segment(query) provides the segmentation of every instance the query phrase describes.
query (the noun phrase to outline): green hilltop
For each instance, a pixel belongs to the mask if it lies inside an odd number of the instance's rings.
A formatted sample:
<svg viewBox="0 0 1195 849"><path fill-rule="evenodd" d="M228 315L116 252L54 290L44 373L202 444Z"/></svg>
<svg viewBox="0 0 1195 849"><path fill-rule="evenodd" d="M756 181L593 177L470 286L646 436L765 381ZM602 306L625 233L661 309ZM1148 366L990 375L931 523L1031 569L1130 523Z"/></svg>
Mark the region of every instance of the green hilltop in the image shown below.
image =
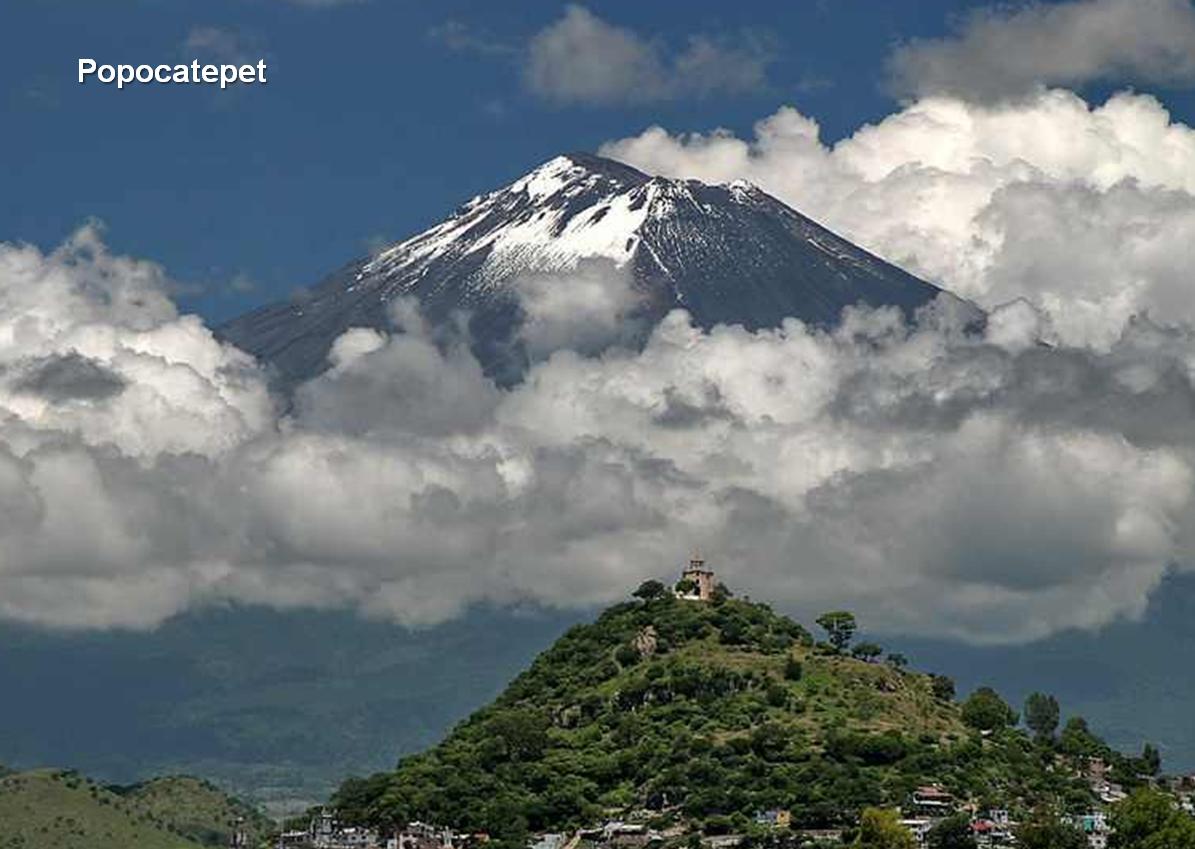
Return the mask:
<svg viewBox="0 0 1195 849"><path fill-rule="evenodd" d="M232 824L237 823L246 834L248 845L257 845L274 830L274 823L256 808L227 794L210 782L190 776L168 776L153 779L126 787L110 788L138 810L175 832L206 846L228 846Z"/></svg>
<svg viewBox="0 0 1195 849"><path fill-rule="evenodd" d="M127 787L107 787L71 771L45 769L4 775L0 781L0 849L191 849L228 845L231 825L243 816L251 845L258 845L271 831L271 823L251 807L230 798L205 781L183 777L162 778Z"/></svg>
<svg viewBox="0 0 1195 849"><path fill-rule="evenodd" d="M611 606L595 622L571 628L490 704L460 723L438 746L400 761L395 771L346 781L331 801L344 819L384 827L417 819L491 835L512 846L532 832L569 830L633 813L661 828L672 824L709 833L748 829L756 811L790 809L794 827L816 828L850 824L866 806L905 804L918 786L937 781L960 798L1028 813L1044 801L1078 813L1093 804L1092 789L1065 758L1105 757L1129 783L1140 765L1111 751L1083 725L1068 724L1070 753L1015 728L1017 717L999 698L985 693L958 705L950 679L909 671L903 659L867 642L848 648L854 625L849 613L821 617L831 642L817 642L807 629L760 603L732 598L722 587L709 602L680 600L654 580L641 586L637 600Z"/></svg>

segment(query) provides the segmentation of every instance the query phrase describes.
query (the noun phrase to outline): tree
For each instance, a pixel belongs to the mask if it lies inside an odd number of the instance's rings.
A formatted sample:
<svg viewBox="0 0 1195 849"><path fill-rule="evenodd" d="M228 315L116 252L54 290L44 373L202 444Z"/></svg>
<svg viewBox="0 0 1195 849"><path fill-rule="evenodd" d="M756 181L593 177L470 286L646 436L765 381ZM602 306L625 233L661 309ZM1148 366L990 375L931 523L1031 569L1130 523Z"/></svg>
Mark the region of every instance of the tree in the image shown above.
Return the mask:
<svg viewBox="0 0 1195 849"><path fill-rule="evenodd" d="M893 810L874 808L865 808L861 815L859 833L854 845L863 849L915 849L916 843L911 832L901 824L897 813Z"/></svg>
<svg viewBox="0 0 1195 849"><path fill-rule="evenodd" d="M964 814L960 814L943 820L936 824L929 832L927 836L927 849L975 849L977 842L972 832L969 817Z"/></svg>
<svg viewBox="0 0 1195 849"><path fill-rule="evenodd" d="M511 709L495 713L489 721L489 727L492 737L501 740L504 745L505 753L512 761L532 761L542 756L548 742L549 719L542 712L526 709Z"/></svg>
<svg viewBox="0 0 1195 849"><path fill-rule="evenodd" d="M853 647L851 653L853 657L868 662L872 662L883 654L883 648L874 642L864 642L858 644Z"/></svg>
<svg viewBox="0 0 1195 849"><path fill-rule="evenodd" d="M1103 756L1106 745L1090 729L1086 720L1080 716L1070 717L1065 725L1059 738L1059 747L1062 752L1073 757L1084 757Z"/></svg>
<svg viewBox="0 0 1195 849"><path fill-rule="evenodd" d="M853 614L846 611L831 611L821 615L815 622L826 631L828 640L837 652L841 652L849 645L857 629L857 623Z"/></svg>
<svg viewBox="0 0 1195 849"><path fill-rule="evenodd" d="M1020 849L1087 849L1088 843L1086 835L1080 830L1072 826L1054 820L1040 819L1023 826L1017 830L1016 835Z"/></svg>
<svg viewBox="0 0 1195 849"><path fill-rule="evenodd" d="M768 704L774 707L783 707L787 705L789 701L789 691L786 687L774 682L767 687L765 697Z"/></svg>
<svg viewBox="0 0 1195 849"><path fill-rule="evenodd" d="M348 822L368 822L370 818L370 806L384 792L390 781L389 773L380 772L367 777L350 777L343 782L332 798L332 803L342 819Z"/></svg>
<svg viewBox="0 0 1195 849"><path fill-rule="evenodd" d="M637 598L647 601L663 598L668 595L667 587L661 582L657 580L651 579L643 582L633 594Z"/></svg>
<svg viewBox="0 0 1195 849"><path fill-rule="evenodd" d="M623 645L618 647L615 653L615 659L619 665L625 668L637 664L641 658L640 652L635 647L628 645Z"/></svg>
<svg viewBox="0 0 1195 849"><path fill-rule="evenodd" d="M1113 829L1110 845L1116 849L1195 849L1195 821L1176 808L1169 797L1155 790L1144 788L1134 792L1125 800L1117 804L1113 809L1110 823Z"/></svg>
<svg viewBox="0 0 1195 849"><path fill-rule="evenodd" d="M676 592L682 595L689 595L697 592L698 588L697 583L690 579L683 579L678 581L674 588Z"/></svg>
<svg viewBox="0 0 1195 849"><path fill-rule="evenodd" d="M955 683L949 676L937 674L931 674L931 687L934 697L941 701L949 702L954 700L956 693Z"/></svg>
<svg viewBox="0 0 1195 849"><path fill-rule="evenodd" d="M886 657L886 661L892 668L900 670L908 666L909 660L904 654L897 652L889 652Z"/></svg>
<svg viewBox="0 0 1195 849"><path fill-rule="evenodd" d="M789 656L786 660L784 671L784 676L786 680L792 681L796 681L800 680L803 674L803 665L796 657Z"/></svg>
<svg viewBox="0 0 1195 849"><path fill-rule="evenodd" d="M1026 726L1031 730L1039 741L1047 741L1052 740L1059 723L1060 713L1059 705L1055 697L1035 691L1026 700L1024 709Z"/></svg>
<svg viewBox="0 0 1195 849"><path fill-rule="evenodd" d="M1161 769L1161 756L1157 747L1150 743L1146 743L1143 748L1141 759L1142 768L1145 775L1157 776Z"/></svg>
<svg viewBox="0 0 1195 849"><path fill-rule="evenodd" d="M1015 725L1018 716L1010 707L991 687L981 687L971 694L963 704L961 712L963 721L969 726L981 731L992 731Z"/></svg>

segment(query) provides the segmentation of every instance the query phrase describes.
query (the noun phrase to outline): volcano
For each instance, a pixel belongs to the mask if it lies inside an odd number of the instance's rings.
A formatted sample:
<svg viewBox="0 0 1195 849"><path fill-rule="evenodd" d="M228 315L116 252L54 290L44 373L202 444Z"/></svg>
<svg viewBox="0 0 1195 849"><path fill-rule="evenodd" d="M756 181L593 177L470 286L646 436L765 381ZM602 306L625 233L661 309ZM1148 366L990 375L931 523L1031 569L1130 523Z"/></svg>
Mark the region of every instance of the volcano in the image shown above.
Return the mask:
<svg viewBox="0 0 1195 849"><path fill-rule="evenodd" d="M567 274L587 262L600 262L630 276L636 306L624 317L633 337L643 338L658 319L677 307L688 311L697 325L740 324L750 329L774 327L790 316L820 327L833 326L846 306L895 306L910 314L944 292L852 244L747 182L711 185L697 181L652 177L622 163L589 154L568 154L553 159L502 189L472 198L441 224L342 267L300 297L258 308L220 327L219 335L273 367L283 385L294 385L323 371L332 342L349 327L392 328L391 306L397 298L413 297L432 326L466 322L473 350L488 373L505 383L516 382L529 360L518 331L525 317L517 283L529 275L565 275L551 285L570 286Z"/></svg>

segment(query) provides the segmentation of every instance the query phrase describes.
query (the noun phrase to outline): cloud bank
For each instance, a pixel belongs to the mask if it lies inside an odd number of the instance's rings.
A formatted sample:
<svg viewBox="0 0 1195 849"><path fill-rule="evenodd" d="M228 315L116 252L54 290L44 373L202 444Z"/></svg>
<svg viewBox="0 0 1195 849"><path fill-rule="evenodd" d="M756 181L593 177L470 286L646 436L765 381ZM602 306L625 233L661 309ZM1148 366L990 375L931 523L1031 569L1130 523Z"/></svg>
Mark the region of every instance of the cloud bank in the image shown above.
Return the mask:
<svg viewBox="0 0 1195 849"><path fill-rule="evenodd" d="M1040 85L1076 86L1101 81L1186 85L1195 82L1195 9L1189 0L1072 0L1059 3L1040 3L978 10L967 17L954 37L913 41L898 48L889 59L891 89L900 96L953 95L988 101L1027 95Z"/></svg>
<svg viewBox="0 0 1195 849"><path fill-rule="evenodd" d="M609 148L642 168L716 181L747 177L855 239L986 305L991 317L982 333L963 328L951 310L935 305L909 323L895 310L850 310L833 333L789 321L776 330L695 329L681 310L670 314L641 349L617 346L620 318L635 297L627 277L608 265L584 264L571 274L519 281L525 338L537 354L523 384L503 389L488 381L463 340L425 328L415 304L396 302L394 333L353 328L336 341L328 370L278 406L258 366L170 303L171 280L156 263L112 255L91 225L48 254L23 244L0 245L0 617L64 627L148 627L187 607L230 600L284 607L344 607L414 625L445 621L477 602L586 606L613 601L645 577L666 575L697 544L733 586L806 615L831 606L854 608L872 628L1010 642L1138 615L1168 571L1191 569L1195 467L1195 299L1190 298L1195 139L1151 98L1123 94L1096 108L1062 91L996 107L943 97L924 99L830 147L819 142L815 122L788 108L761 122L751 141L721 133L676 138L657 128Z"/></svg>
<svg viewBox="0 0 1195 849"><path fill-rule="evenodd" d="M1135 614L1172 565L1189 563L1195 335L1137 320L1104 352L1036 344L1044 318L1023 302L996 311L985 337L967 336L947 311L928 310L910 327L895 310L851 311L833 334L789 322L775 331L696 330L680 310L667 317L642 351L612 349L597 359L558 349L513 390L490 384L464 344L436 342L409 302L396 305L398 333L351 330L336 343L330 371L300 388L290 413L278 416L252 363L169 304L160 267L110 255L91 228L51 254L12 244L0 249L1 358L0 615L62 627L149 626L188 606L227 599L278 606L346 606L411 624L441 621L480 601L580 606L609 602L647 575L667 574L689 545L700 545L733 585L804 610L848 602L876 626L992 640L1022 639Z"/></svg>

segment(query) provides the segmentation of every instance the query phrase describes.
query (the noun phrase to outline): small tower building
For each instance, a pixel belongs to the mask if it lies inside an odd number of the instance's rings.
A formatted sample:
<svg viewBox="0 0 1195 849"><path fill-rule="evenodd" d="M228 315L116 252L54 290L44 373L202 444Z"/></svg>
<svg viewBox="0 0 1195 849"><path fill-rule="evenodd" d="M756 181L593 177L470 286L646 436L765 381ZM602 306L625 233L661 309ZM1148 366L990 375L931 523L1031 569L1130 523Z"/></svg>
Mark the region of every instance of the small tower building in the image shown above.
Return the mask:
<svg viewBox="0 0 1195 849"><path fill-rule="evenodd" d="M247 834L245 817L241 816L236 816L232 824L232 830L230 834L228 846L232 849L247 849L249 843Z"/></svg>
<svg viewBox="0 0 1195 849"><path fill-rule="evenodd" d="M677 597L682 599L706 602L712 600L715 586L714 572L706 568L705 561L697 555L689 560L688 564L682 571L680 583L689 585L683 590L677 590Z"/></svg>

